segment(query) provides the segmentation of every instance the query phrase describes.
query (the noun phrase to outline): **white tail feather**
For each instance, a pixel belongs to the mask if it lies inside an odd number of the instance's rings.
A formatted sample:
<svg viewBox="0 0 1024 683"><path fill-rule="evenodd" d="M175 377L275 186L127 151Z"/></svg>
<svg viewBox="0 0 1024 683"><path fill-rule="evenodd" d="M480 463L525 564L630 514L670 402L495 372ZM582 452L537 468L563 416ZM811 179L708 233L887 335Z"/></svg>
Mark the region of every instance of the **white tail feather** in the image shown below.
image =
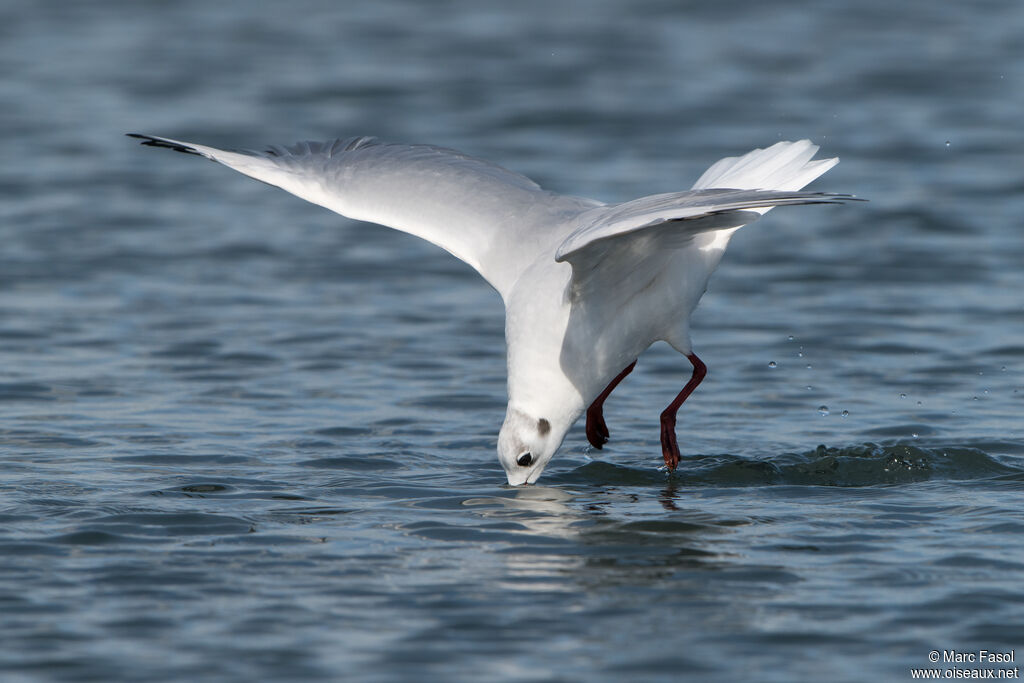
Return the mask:
<svg viewBox="0 0 1024 683"><path fill-rule="evenodd" d="M710 167L694 184L693 189L727 188L755 190L775 190L798 191L838 163L838 158L810 161L819 148L807 139L795 142L780 142L765 149L756 149L740 157L730 157L722 159Z"/></svg>

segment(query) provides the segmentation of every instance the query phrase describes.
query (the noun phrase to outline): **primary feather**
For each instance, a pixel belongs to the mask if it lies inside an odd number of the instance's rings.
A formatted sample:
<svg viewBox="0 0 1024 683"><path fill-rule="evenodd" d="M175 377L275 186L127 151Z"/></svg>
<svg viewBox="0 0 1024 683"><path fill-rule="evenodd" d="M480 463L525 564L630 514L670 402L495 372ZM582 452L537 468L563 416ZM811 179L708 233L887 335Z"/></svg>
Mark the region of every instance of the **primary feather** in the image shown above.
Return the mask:
<svg viewBox="0 0 1024 683"><path fill-rule="evenodd" d="M145 144L200 155L352 219L381 224L422 238L446 250L473 267L504 296L520 273L551 237L546 228L600 202L548 193L530 179L492 163L448 149L433 146L386 143L367 136L324 142L304 142L285 147L271 147L262 152L226 150L154 136L131 134Z"/></svg>

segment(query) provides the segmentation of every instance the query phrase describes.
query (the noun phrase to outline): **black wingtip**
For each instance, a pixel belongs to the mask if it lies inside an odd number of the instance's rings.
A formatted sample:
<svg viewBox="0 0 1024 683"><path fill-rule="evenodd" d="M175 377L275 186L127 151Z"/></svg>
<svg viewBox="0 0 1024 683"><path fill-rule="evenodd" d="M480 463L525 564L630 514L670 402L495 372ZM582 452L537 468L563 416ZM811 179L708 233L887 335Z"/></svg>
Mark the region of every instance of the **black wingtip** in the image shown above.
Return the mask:
<svg viewBox="0 0 1024 683"><path fill-rule="evenodd" d="M127 133L126 136L142 140L141 145L170 149L178 152L195 155L202 155L192 147L179 143L147 135L134 133Z"/></svg>

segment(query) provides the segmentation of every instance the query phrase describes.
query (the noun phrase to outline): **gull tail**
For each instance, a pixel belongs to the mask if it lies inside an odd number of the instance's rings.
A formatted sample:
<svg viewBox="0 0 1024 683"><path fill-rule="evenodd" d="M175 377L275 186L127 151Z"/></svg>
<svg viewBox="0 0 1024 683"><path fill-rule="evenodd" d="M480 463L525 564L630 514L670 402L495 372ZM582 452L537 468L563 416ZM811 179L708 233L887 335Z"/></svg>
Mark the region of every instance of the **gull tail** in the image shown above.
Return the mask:
<svg viewBox="0 0 1024 683"><path fill-rule="evenodd" d="M837 164L838 158L811 160L819 148L808 139L795 142L779 142L765 149L756 149L742 156L724 158L712 165L694 184L693 189L726 188L748 190L773 190L798 191Z"/></svg>
<svg viewBox="0 0 1024 683"><path fill-rule="evenodd" d="M812 160L820 147L805 139L794 142L782 141L764 149L756 149L742 156L723 158L711 166L694 184L693 190L705 190L715 188L732 188L741 190L798 191L840 162L838 158ZM718 252L719 257L728 244L732 235L738 228L730 228L705 234L697 238L697 244L703 250ZM762 215L768 212L772 206L745 209ZM857 200L851 196L843 196L842 200Z"/></svg>

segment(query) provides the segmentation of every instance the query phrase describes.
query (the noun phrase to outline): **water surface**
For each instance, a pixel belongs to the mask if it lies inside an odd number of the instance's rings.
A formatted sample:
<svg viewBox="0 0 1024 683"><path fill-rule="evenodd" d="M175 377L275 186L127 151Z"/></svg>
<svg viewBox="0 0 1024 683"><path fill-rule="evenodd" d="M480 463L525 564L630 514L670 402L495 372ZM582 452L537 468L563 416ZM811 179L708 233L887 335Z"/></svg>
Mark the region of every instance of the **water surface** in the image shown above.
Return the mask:
<svg viewBox="0 0 1024 683"><path fill-rule="evenodd" d="M1019 3L671 3L657 2L481 3L135 3L110 1L81 4L6 1L0 7L0 132L6 161L0 168L0 669L9 681L262 680L587 681L652 680L907 680L932 649L1024 649L1022 360L1024 356L1024 127L1024 10ZM694 320L694 345L711 372L679 416L684 462L673 476L660 472L657 415L688 378L688 362L664 346L653 347L605 407L613 441L595 453L577 425L537 487L507 489L493 449L505 406L501 300L465 264L408 236L345 220L202 160L138 147L122 135L130 130L240 147L362 134L454 146L529 175L551 189L613 201L686 187L716 159L784 139L811 138L844 161L812 187L867 196L871 204L779 210L737 235Z"/></svg>

